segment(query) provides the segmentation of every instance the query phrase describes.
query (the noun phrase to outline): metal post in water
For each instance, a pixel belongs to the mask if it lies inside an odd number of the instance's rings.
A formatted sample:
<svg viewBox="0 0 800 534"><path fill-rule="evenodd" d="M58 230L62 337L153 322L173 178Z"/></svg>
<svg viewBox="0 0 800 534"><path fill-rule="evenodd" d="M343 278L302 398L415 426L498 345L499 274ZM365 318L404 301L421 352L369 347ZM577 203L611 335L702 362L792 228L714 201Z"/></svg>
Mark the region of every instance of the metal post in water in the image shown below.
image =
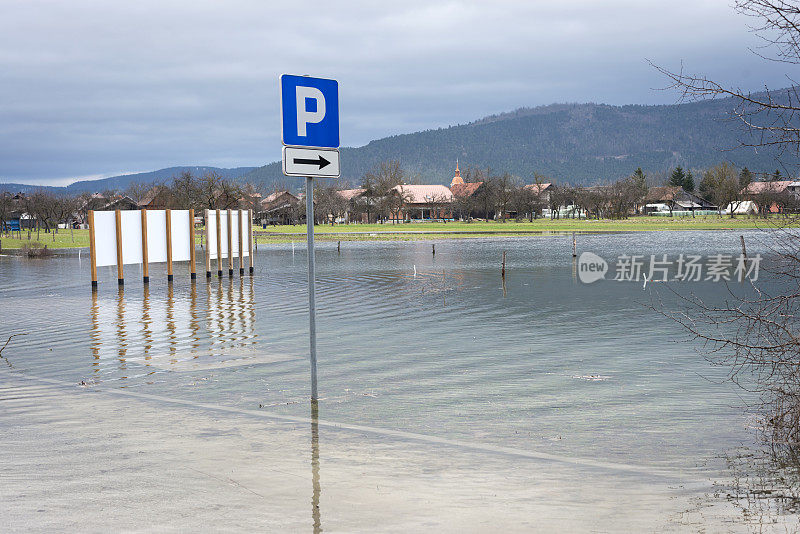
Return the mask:
<svg viewBox="0 0 800 534"><path fill-rule="evenodd" d="M315 307L315 263L314 240L314 216L313 193L313 177L306 177L306 206L308 261L308 283L309 317L310 355L311 379L311 400L316 402L318 398L317 391L317 369L316 346Z"/></svg>
<svg viewBox="0 0 800 534"><path fill-rule="evenodd" d="M572 255L573 257L577 257L577 248L575 232L573 232L572 235Z"/></svg>

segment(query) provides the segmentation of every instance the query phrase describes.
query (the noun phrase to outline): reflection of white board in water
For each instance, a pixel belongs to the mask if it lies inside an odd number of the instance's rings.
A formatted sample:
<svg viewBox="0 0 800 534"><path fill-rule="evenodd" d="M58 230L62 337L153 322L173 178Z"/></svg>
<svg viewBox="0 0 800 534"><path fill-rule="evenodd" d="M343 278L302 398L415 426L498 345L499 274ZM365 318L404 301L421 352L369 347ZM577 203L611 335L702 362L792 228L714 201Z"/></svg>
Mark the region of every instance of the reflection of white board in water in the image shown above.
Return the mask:
<svg viewBox="0 0 800 534"><path fill-rule="evenodd" d="M95 361L93 363L94 371L99 371L101 367L101 361L109 358L117 356L119 342L113 318L118 316L118 310L116 301L110 298L95 298L91 310L92 327L91 330L91 348L93 357Z"/></svg>
<svg viewBox="0 0 800 534"><path fill-rule="evenodd" d="M255 313L252 288L245 289L244 283L241 279L239 283L231 281L226 287L222 284L208 293L206 325L211 341L211 350L219 350L220 354L227 352L230 347L239 347L255 344Z"/></svg>
<svg viewBox="0 0 800 534"><path fill-rule="evenodd" d="M256 348L254 295L252 278L247 284L241 279L209 287L206 310L198 311L197 292L193 287L188 293L174 292L171 288L167 288L167 298L151 298L149 289L145 289L143 298L124 299L122 292L116 297L102 298L95 293L91 314L91 346L94 371L106 377L120 373L123 378L160 370L181 371L222 368L290 360L298 356L271 346L271 351L265 351L263 346Z"/></svg>

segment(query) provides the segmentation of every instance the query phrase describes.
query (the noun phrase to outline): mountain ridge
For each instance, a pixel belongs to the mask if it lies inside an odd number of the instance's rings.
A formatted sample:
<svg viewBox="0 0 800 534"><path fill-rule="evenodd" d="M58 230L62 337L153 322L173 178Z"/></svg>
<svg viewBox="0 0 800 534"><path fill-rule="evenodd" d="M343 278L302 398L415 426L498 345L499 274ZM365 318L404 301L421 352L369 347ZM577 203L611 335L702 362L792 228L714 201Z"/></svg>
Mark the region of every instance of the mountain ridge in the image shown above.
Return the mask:
<svg viewBox="0 0 800 534"><path fill-rule="evenodd" d="M176 166L153 171L125 174L92 180L79 180L65 186L56 186L12 183L0 183L0 191L19 192L28 192L36 190L44 190L63 193L74 194L89 192L93 193L108 190L124 190L133 182L146 183L156 183L169 180L183 172L187 171L197 173L201 173L214 171L226 178L232 178L237 179L259 167L245 167L225 168L206 166Z"/></svg>
<svg viewBox="0 0 800 534"><path fill-rule="evenodd" d="M342 176L340 185L357 185L363 175L384 160L398 160L411 179L424 183L449 184L457 158L463 168L491 168L494 173L509 172L530 183L535 172L551 179L576 185L607 182L629 175L639 166L649 173L665 173L677 165L693 169L702 169L726 160L757 173L800 164L800 158L766 147L758 149L740 147L740 141L748 135L739 122L732 121L733 98L697 102L654 105L614 105L590 103L564 103L522 108L481 118L469 123L389 136L359 146L341 148ZM0 189L34 190L40 187L72 193L114 188L123 190L130 182L165 181L185 170L200 173L213 170L226 177L260 185L267 189L279 186L295 189L303 184L283 175L280 162L272 162L260 167L241 167L229 169L197 166L172 167L156 171L77 182L64 187L0 184Z"/></svg>

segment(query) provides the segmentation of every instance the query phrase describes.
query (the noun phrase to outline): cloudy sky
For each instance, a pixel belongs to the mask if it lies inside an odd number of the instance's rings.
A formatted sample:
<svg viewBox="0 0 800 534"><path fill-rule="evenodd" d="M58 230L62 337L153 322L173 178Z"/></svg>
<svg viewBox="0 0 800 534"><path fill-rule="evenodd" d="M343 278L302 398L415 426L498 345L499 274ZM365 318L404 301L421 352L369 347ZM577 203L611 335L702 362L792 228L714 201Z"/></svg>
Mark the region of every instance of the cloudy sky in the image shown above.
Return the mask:
<svg viewBox="0 0 800 534"><path fill-rule="evenodd" d="M728 0L670 0L474 1L405 0L401 2L218 1L0 0L0 181L64 185L76 179L150 170L179 165L255 166L280 159L278 76L283 73L306 74L339 79L343 146L359 146L379 137L468 122L489 114L556 102L584 102L656 104L676 102L677 94L658 90L667 83L645 60L673 68L683 68L750 90L788 85L783 65L761 61L747 49L760 43L747 29L752 20L735 13Z"/></svg>

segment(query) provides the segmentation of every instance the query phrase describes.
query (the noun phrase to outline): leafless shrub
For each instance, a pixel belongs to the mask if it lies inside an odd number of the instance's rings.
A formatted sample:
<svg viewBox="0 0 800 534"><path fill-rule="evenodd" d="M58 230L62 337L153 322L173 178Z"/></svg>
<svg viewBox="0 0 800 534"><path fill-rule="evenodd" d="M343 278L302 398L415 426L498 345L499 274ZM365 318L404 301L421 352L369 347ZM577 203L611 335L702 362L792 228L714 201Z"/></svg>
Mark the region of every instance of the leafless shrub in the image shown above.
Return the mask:
<svg viewBox="0 0 800 534"><path fill-rule="evenodd" d="M725 302L721 305L713 305L694 295L683 295L674 290L680 302L678 311L664 310L662 305L657 306L660 311L684 327L694 338L702 343L703 353L710 362L728 367L730 379L744 388L759 394L764 433L772 443L788 445L793 448L800 446L800 230L788 226L771 230L764 237L769 263L762 263L757 281L748 280L746 284L729 286Z"/></svg>
<svg viewBox="0 0 800 534"><path fill-rule="evenodd" d="M24 256L31 258L38 258L47 257L52 255L52 250L49 250L46 245L38 242L31 242L23 245L21 249Z"/></svg>

